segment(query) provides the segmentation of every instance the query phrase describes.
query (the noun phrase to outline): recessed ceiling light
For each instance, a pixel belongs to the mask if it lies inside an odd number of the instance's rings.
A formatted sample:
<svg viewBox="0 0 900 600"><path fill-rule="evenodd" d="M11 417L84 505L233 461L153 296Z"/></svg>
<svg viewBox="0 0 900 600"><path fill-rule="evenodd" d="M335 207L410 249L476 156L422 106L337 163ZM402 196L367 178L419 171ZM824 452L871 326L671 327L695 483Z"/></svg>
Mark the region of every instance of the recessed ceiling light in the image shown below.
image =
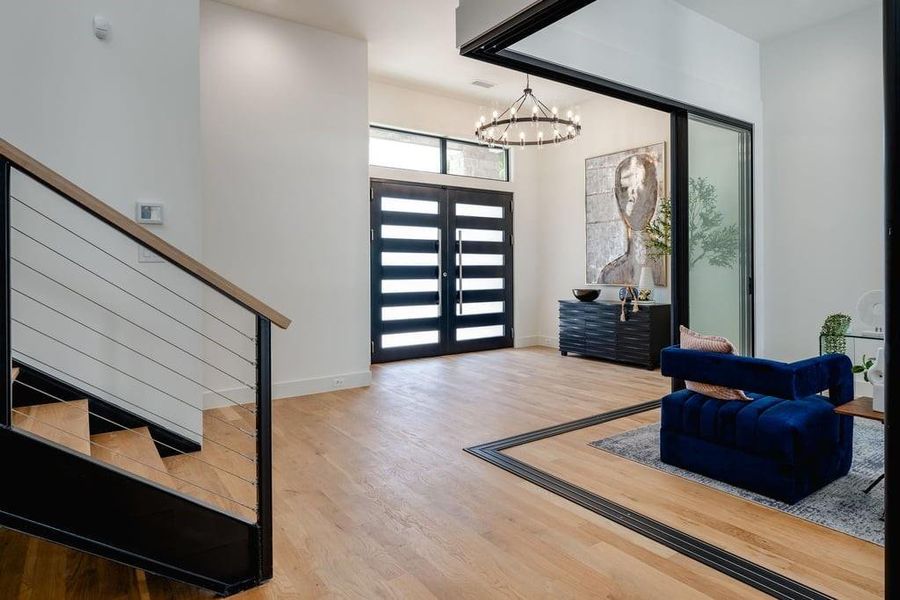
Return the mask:
<svg viewBox="0 0 900 600"><path fill-rule="evenodd" d="M476 80L471 82L472 85L480 88L489 89L494 87L497 85L494 83L482 80Z"/></svg>

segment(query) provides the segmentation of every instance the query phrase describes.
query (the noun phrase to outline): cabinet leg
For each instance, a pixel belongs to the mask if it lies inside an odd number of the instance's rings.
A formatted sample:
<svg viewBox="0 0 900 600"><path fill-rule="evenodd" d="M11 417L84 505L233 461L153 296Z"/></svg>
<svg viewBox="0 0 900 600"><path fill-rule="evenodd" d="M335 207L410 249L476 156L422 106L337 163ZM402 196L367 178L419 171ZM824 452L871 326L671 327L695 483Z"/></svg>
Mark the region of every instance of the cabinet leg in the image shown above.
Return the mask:
<svg viewBox="0 0 900 600"><path fill-rule="evenodd" d="M568 355L568 352L566 351L560 351L560 354L565 357L566 356Z"/></svg>

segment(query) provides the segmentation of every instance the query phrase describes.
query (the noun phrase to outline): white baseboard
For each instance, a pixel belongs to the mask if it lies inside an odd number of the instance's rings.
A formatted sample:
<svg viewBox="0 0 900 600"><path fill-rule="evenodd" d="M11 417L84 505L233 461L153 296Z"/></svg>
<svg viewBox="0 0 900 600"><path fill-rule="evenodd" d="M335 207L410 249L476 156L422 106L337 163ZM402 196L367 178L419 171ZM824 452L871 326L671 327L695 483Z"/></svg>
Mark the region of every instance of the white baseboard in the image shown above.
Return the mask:
<svg viewBox="0 0 900 600"><path fill-rule="evenodd" d="M558 349L559 347L559 341L558 337L543 336L540 338L541 342L539 345L551 348Z"/></svg>
<svg viewBox="0 0 900 600"><path fill-rule="evenodd" d="M272 395L273 399L294 397L352 388L365 387L371 384L371 372L367 371L280 382L273 383ZM238 403L250 403L255 401L255 395L251 389L246 387L238 387L218 391ZM203 396L203 409L220 408L230 404L220 396L211 392L205 392Z"/></svg>
<svg viewBox="0 0 900 600"><path fill-rule="evenodd" d="M547 347L558 349L559 345L558 338L538 335L531 336L517 337L514 343L514 348L521 348L538 346Z"/></svg>
<svg viewBox="0 0 900 600"><path fill-rule="evenodd" d="M538 346L543 345L542 340L544 339L540 336L523 336L519 337L517 336L514 341L514 348L522 348L534 346Z"/></svg>

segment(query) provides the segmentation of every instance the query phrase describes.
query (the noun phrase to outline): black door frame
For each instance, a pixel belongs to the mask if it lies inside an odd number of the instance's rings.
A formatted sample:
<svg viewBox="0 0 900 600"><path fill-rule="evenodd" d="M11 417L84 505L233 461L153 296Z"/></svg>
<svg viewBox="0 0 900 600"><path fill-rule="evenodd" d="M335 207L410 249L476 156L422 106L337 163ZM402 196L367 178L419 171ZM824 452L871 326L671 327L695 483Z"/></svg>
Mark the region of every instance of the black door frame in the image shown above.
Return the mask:
<svg viewBox="0 0 900 600"><path fill-rule="evenodd" d="M594 0L539 0L526 9L461 47L461 55L670 113L671 117L671 169L673 180L672 248L673 252L672 273L673 284L672 311L674 344L680 339L675 323L687 321L688 303L687 266L688 230L686 201L688 192L687 137L688 115L693 114L750 130L753 142L753 124L616 82L545 61L510 50L509 46L590 4ZM885 338L886 372L886 398L900 394L900 360L892 360L890 348L900 346L900 292L900 235L893 235L893 223L900 220L900 0L883 0L885 124L885 272L887 313ZM900 592L900 565L894 565L900 518L891 516L892 499L899 496L890 471L893 464L900 464L900 440L890 425L891 408L888 401L885 414L885 582L886 598Z"/></svg>
<svg viewBox="0 0 900 600"><path fill-rule="evenodd" d="M900 0L883 0L883 33L885 113L884 155L885 167L885 249L886 315L885 354L887 359L885 397L889 399L900 395L900 360L893 360L890 348L900 348L900 275L900 235L893 235L893 226L900 218ZM893 465L900 464L900 428L891 428L892 404L888 401L885 408L885 550L886 598L900 593L900 574L897 563L898 526L900 526L900 517L892 515L893 498L899 498L896 483L890 472Z"/></svg>
<svg viewBox="0 0 900 600"><path fill-rule="evenodd" d="M485 218L455 215L455 202L450 201L450 193L458 195L460 203L499 206L504 210L503 222L508 223L507 234L499 245L504 257L503 266L474 266L465 268L472 277L504 277L504 289L467 292L464 296L472 301L504 301L505 332L502 337L482 338L457 342L453 337L455 326L475 326L496 324L498 313L481 315L459 316L455 314L455 305L464 295L455 289L455 283L462 273L455 260L458 251L457 240L447 239L443 232L435 243L425 240L390 240L395 251L421 251L422 247L432 244L439 257L437 267L384 267L373 245L370 254L370 318L372 363L377 363L513 347L514 343L514 299L513 192L380 178L370 178L370 242L376 242L383 216L377 201L381 197L376 187L385 186L413 190L438 203L439 209L429 226L437 225L440 231L454 231L457 227L483 229ZM417 304L437 303L440 307L439 317L407 321L383 322L381 312L385 297L375 284L387 268L396 273L409 273L411 277L436 277L439 281L439 292L402 293L396 296L415 296ZM438 327L440 342L426 350L419 346L385 349L378 344L382 334L394 330L415 331L417 326L424 330ZM496 253L497 242L468 242L468 248L475 248L474 252ZM396 224L407 221L402 216L410 217L407 224L419 225L418 220L428 215L401 215ZM403 303L386 305L407 305Z"/></svg>

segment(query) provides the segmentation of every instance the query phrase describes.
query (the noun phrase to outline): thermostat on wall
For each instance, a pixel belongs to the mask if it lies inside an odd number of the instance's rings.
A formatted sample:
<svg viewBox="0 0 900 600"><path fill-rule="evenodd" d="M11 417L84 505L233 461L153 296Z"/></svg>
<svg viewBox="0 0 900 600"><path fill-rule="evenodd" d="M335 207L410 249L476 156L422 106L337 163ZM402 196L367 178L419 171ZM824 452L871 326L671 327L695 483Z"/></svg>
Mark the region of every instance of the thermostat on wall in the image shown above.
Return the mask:
<svg viewBox="0 0 900 600"><path fill-rule="evenodd" d="M142 224L163 224L163 205L160 203L155 203L137 202L136 221Z"/></svg>

